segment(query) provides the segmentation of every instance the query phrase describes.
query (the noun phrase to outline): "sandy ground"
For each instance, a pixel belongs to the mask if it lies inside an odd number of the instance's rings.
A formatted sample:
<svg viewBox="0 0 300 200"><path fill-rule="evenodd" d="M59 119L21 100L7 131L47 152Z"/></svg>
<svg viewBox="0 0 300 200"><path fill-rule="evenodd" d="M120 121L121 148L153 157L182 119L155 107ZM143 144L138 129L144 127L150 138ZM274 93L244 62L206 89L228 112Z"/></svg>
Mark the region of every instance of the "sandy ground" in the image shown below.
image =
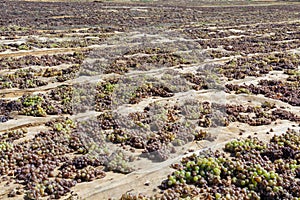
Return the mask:
<svg viewBox="0 0 300 200"><path fill-rule="evenodd" d="M169 166L173 163L179 162L182 157L194 152L202 151L209 148L214 149L222 149L225 143L235 138L244 137L255 134L260 140L267 140L275 134L279 134L283 132L288 128L292 126L299 129L298 124L288 121L283 121L279 120L269 125L254 127L240 123L231 123L228 127L218 128L207 128L213 139L211 142L206 140L198 142L193 142L177 148L177 153L173 155L166 161L160 163L152 162L146 159L137 160L134 164L137 170L127 175L110 172L106 173L106 177L102 179L91 182L78 184L72 189L79 195L80 199L89 199L94 200L113 198L118 198L125 192L152 194L156 193L160 190L158 187L162 181L172 170ZM266 100L276 103L277 106L282 106L296 114L300 115L300 108L282 102L278 100L274 100L258 95L249 95L219 94L220 91L209 90L211 91L199 92L195 94L199 100L220 101L231 104L258 105ZM29 132L27 137L30 138L37 132L46 129L44 123L59 116L48 116L45 118L40 118L24 116L16 116L16 119L0 125L0 132L26 127ZM0 90L0 97L7 99L15 99L27 93L37 92L42 93L57 87L61 83L51 83L46 86L35 89L22 90L16 89ZM0 53L0 58L24 56L25 55L39 55L72 52L79 50L76 48L68 48L64 49L54 49L30 51L10 52ZM286 76L281 73L271 73L266 76L258 78L248 77L242 80L231 81L230 83L241 84L255 84L261 79L280 79ZM208 63L212 64L227 62L229 58L224 59L206 60L194 65L184 67L180 72L189 72L197 70L200 66ZM181 95L179 94L175 98L151 99L146 99L132 109L139 110L150 102L160 100L164 102L170 101L174 101ZM0 193L1 198L15 185L3 186ZM133 33L127 33L127 39L132 39L137 36ZM95 80L98 81L104 77L99 76L91 77L89 81ZM162 73L165 69L161 69L156 71L146 72L155 74ZM158 34L159 42L168 42L168 40L162 40ZM100 50L103 48L98 46L93 48ZM179 70L177 65L171 69ZM268 133L272 127L275 132ZM96 115L100 113L87 113L92 115ZM118 48L118 43L112 47ZM20 196L12 199L22 199ZM72 84L72 81L68 81L67 84ZM135 75L140 72L132 72ZM179 40L184 38L176 38ZM225 81L223 84L229 83ZM190 95L185 93L183 95ZM220 99L215 98L220 97Z"/></svg>

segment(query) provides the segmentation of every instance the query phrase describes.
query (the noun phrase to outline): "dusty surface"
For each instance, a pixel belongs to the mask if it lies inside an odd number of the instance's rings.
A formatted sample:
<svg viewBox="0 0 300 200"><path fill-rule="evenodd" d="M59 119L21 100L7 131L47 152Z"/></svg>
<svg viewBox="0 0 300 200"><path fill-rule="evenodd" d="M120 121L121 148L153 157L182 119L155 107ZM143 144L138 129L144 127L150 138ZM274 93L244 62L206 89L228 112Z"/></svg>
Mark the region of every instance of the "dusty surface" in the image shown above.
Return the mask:
<svg viewBox="0 0 300 200"><path fill-rule="evenodd" d="M185 6L175 3L155 1L151 2L72 2L6 1L1 11L8 10L0 21L1 30L0 51L0 94L2 102L17 101L24 102L25 95L43 94L47 102L44 109L50 104L61 111L54 113L47 112L41 116L28 116L21 110L26 106L10 111L8 104L2 104L0 128L0 133L26 128L28 132L22 137L8 142L15 144L33 145L36 135L43 131L52 133L50 127L44 125L49 121L60 118L69 117L83 124L85 120L97 119L99 124L106 122L95 118L106 113L114 112L124 116L112 115L121 127L96 129L92 130L106 139L100 140L87 130L81 130L83 144L88 150L87 155L94 155L87 138L91 138L100 149L108 149L107 159L115 152L121 151L126 155L133 157L133 161L124 160L133 169L127 174L121 173L114 168L108 168L109 164L101 162L100 167L104 170L105 176L95 180L79 183L69 189L74 192L65 192L57 198L102 199L117 199L127 192L151 195L159 193L161 183L172 170L169 165L179 162L184 155L209 149L222 149L226 142L239 137L256 136L262 140L269 140L273 135L284 133L288 128L299 129L300 112L299 103L299 67L300 29L299 13L300 3L277 3L256 2L252 5L244 2L239 5L219 5L191 2ZM221 113L224 118L230 116L228 105L260 107L266 102L295 115L289 118L277 116L262 124L236 120L225 124L202 124L195 102L223 105L209 111L208 118L212 119L215 113ZM25 188L32 184L17 184L18 177L14 174L8 175L1 171L1 184L12 181L8 186L1 186L0 199L21 199L36 190ZM128 123L133 121L128 115L137 112L143 113L148 106L155 114L156 105L166 105L153 121L166 123L156 130L148 129L147 122L133 122L146 128L131 129L130 125L120 122L127 119ZM160 138L158 150L161 154L157 163L149 154L151 139ZM83 155L71 149L68 155L52 155L53 159L66 158L58 166L56 170L75 156ZM131 130L141 131L145 145L138 149L131 139L137 136ZM195 119L181 110L189 101L195 101L191 107L197 113ZM81 93L72 94L59 101L52 93L58 95L69 94L68 86L79 89ZM97 96L103 95L112 102L97 99L96 102L89 102L89 96L94 96L97 89ZM7 197L16 186L26 190L16 197ZM164 139L165 126L179 125L179 131L172 129L166 131L167 137L171 137L170 141ZM99 87L100 83L107 84L109 79L116 82L112 88ZM84 98L82 102L62 103L68 97L76 99ZM91 107L97 108L83 113L76 114L78 108ZM196 133L201 130L208 134L203 138L196 139ZM123 130L128 138L122 139L123 134L118 135L117 129ZM279 81L265 86L261 85L262 81ZM255 113L241 113L240 116L248 115L256 119ZM254 87L265 87L264 92L257 92ZM193 132L184 123L196 125ZM237 89L229 89L228 84L236 85ZM13 170L21 169L25 166L16 166ZM62 109L71 105L71 111ZM184 140L189 136L193 136L191 140ZM28 115L38 115L27 111ZM44 194L45 199L52 196ZM60 87L67 87L58 92ZM176 106L180 107L177 115ZM112 138L111 131L117 139ZM186 135L180 134L186 130ZM41 198L37 195L31 198ZM283 88L277 90L276 86ZM163 117L167 113L167 119Z"/></svg>

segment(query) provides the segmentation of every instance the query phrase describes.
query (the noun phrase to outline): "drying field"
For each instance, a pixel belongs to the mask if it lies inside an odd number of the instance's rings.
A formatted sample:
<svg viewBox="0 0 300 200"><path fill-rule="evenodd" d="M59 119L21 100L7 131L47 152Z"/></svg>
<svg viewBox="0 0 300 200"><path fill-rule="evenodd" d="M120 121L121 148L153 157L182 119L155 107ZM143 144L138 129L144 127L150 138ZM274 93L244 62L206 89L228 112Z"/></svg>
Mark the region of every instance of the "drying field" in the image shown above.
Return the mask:
<svg viewBox="0 0 300 200"><path fill-rule="evenodd" d="M265 2L222 4L192 1L106 2L51 2L2 0L0 10L0 146L0 199L171 199L300 199L300 19L300 3Z"/></svg>

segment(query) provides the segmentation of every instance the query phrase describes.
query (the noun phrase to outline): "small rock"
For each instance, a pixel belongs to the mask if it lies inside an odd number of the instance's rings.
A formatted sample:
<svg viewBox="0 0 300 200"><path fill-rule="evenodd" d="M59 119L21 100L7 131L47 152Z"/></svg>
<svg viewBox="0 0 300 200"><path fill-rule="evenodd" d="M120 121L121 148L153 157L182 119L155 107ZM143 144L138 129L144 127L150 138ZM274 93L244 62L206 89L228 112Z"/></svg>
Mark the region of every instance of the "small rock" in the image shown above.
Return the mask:
<svg viewBox="0 0 300 200"><path fill-rule="evenodd" d="M149 186L150 185L150 181L146 181L144 184L145 186Z"/></svg>

